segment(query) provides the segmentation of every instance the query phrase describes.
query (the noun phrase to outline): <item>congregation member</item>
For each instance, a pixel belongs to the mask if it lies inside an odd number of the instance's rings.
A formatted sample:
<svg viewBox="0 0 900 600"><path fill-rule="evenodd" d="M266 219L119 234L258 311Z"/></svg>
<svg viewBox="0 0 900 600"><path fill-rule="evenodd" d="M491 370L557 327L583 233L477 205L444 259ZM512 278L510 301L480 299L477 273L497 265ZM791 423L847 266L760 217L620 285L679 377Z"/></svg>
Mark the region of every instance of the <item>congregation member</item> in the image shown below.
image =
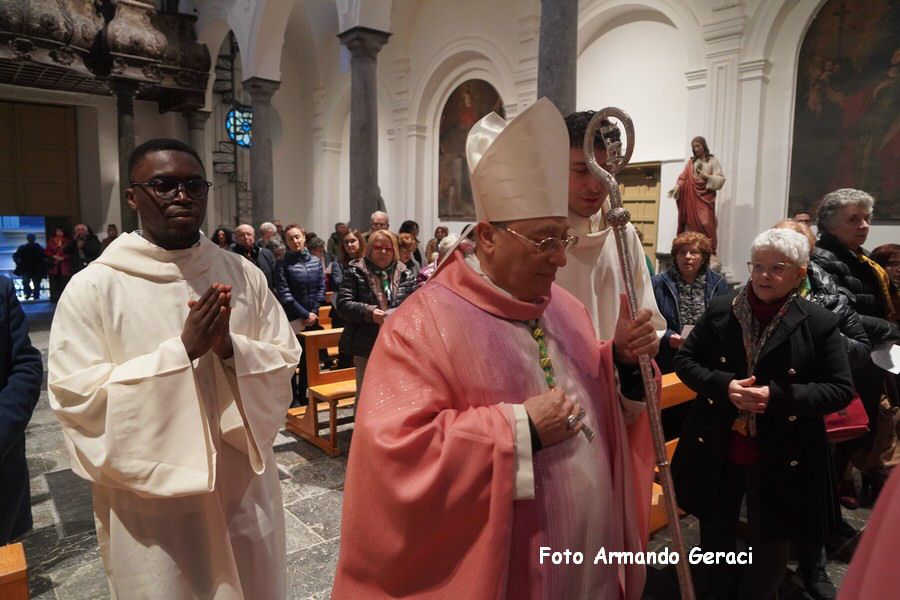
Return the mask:
<svg viewBox="0 0 900 600"><path fill-rule="evenodd" d="M269 288L273 290L274 282L274 275L276 268L276 260L274 255L269 249L255 245L255 232L252 226L248 224L241 224L233 231L234 242L232 248L234 252L242 256L258 267L265 277Z"/></svg>
<svg viewBox="0 0 900 600"><path fill-rule="evenodd" d="M64 250L70 241L65 228L58 226L54 230L54 235L47 240L45 251L48 263L48 274L51 302L58 302L72 274L71 263Z"/></svg>
<svg viewBox="0 0 900 600"><path fill-rule="evenodd" d="M435 272L440 262L446 257L448 253L458 245L462 245L462 242L458 243L460 236L456 233L445 236L438 245L438 249L435 255L434 260L419 271L418 280L420 285L425 283Z"/></svg>
<svg viewBox="0 0 900 600"><path fill-rule="evenodd" d="M277 234L270 237L264 246L273 253L277 266L277 262L283 259L287 250L285 243L280 235Z"/></svg>
<svg viewBox="0 0 900 600"><path fill-rule="evenodd" d="M871 258L882 267L887 274L893 288L892 294L898 293L894 290L900 289L900 244L891 243L879 246L873 249L871 253ZM895 300L894 304L896 309L898 303Z"/></svg>
<svg viewBox="0 0 900 600"><path fill-rule="evenodd" d="M729 294L728 282L720 275L708 267L712 251L711 240L700 232L684 232L675 237L671 245L671 255L675 262L668 270L653 277L652 284L657 307L666 320L667 328L661 340L657 363L663 375L674 371L674 357L684 341L686 326L690 330L704 313L709 302L714 297Z"/></svg>
<svg viewBox="0 0 900 600"><path fill-rule="evenodd" d="M630 320L623 299L612 310L620 315L614 342L598 342L582 305L553 281L570 241L566 203L567 135L561 114L545 97L508 122L492 112L469 132L467 151L477 218L475 251L466 255L459 246L444 259L434 277L386 320L372 354L358 409L344 495L341 548L333 594L336 600L363 598L545 598L638 599L646 578L643 564L552 565L549 558L539 561L540 546L573 550L642 551L646 545L652 460L649 430L643 402L643 385L634 363L658 343L647 309ZM616 385L617 369L624 396Z"/></svg>
<svg viewBox="0 0 900 600"><path fill-rule="evenodd" d="M338 257L340 252L342 240L349 230L349 226L343 222L339 222L334 225L334 232L329 236L326 247L326 251L334 257Z"/></svg>
<svg viewBox="0 0 900 600"><path fill-rule="evenodd" d="M413 252L413 258L420 267L425 264L424 260L419 248L419 242L418 238L419 232L419 226L417 222L411 220L407 220L402 223L398 231L398 235L408 234L411 235L415 244L415 248Z"/></svg>
<svg viewBox="0 0 900 600"><path fill-rule="evenodd" d="M267 247L268 242L273 236L278 235L277 227L271 222L264 222L259 227L260 235L260 239L255 242L256 245L262 247Z"/></svg>
<svg viewBox="0 0 900 600"><path fill-rule="evenodd" d="M72 276L81 271L101 254L103 249L99 240L90 227L84 224L78 224L74 227L72 239L67 244L64 249L64 252L69 258Z"/></svg>
<svg viewBox="0 0 900 600"><path fill-rule="evenodd" d="M312 254L306 246L306 237L302 228L296 224L289 224L285 231L289 248L282 260L277 263L275 279L275 295L282 306L294 332L321 329L318 320L318 310L325 301L325 276L320 259ZM294 401L291 406L303 404L306 398L308 375L305 359L300 363L298 376L292 380ZM301 347L305 350L305 342L300 337Z"/></svg>
<svg viewBox="0 0 900 600"><path fill-rule="evenodd" d="M348 228L347 232L342 236L340 249L332 266L331 280L333 292L331 300L332 308L332 327L336 328L343 327L346 323L337 307L339 292L343 282L344 274L352 261L364 258L365 254L365 248L362 236L358 230ZM342 335L339 340L337 368L348 368L353 367L353 358L352 345L349 336Z"/></svg>
<svg viewBox="0 0 900 600"><path fill-rule="evenodd" d="M281 236L283 240L284 236L284 230L281 221L276 219L272 222L275 227L277 235Z"/></svg>
<svg viewBox="0 0 900 600"><path fill-rule="evenodd" d="M793 215L793 220L804 225L808 227L812 227L812 217L809 213L805 212L800 212Z"/></svg>
<svg viewBox="0 0 900 600"><path fill-rule="evenodd" d="M418 279L419 272L421 268L421 263L415 258L418 251L418 245L415 236L410 233L400 233L398 236L399 260L411 271L414 279Z"/></svg>
<svg viewBox="0 0 900 600"><path fill-rule="evenodd" d="M435 229L433 238L427 243L425 253L426 254L425 258L428 263L435 261L433 255L438 252L438 245L449 233L449 229L445 226L437 226Z"/></svg>
<svg viewBox="0 0 900 600"><path fill-rule="evenodd" d="M569 137L568 162L568 217L571 228L578 237L578 242L568 250L567 264L561 266L556 275L556 283L578 298L588 310L598 339L611 339L615 331L619 296L625 292L624 276L621 272L614 231L605 221L605 212L610 209L606 189L601 181L589 172L582 148L587 127L595 111L584 111L568 115L566 122ZM650 275L643 257L643 246L633 225L628 222L625 233L633 261L633 275L638 305L651 311L653 324L660 337L666 331L666 322L656 306ZM596 160L602 165L606 159L606 152L600 128L595 137Z"/></svg>
<svg viewBox="0 0 900 600"><path fill-rule="evenodd" d="M808 267L806 280L801 284L797 294L833 312L839 319L838 325L845 347L851 371L865 366L869 359L871 348L868 337L856 311L850 306L848 297L835 285L833 278L810 260ZM795 545L798 562L798 571L802 574L807 592L817 600L835 600L836 589L825 568L827 562L826 543L814 544L800 541ZM809 226L792 219L785 219L775 224L774 229L789 229L802 235L808 240L810 255L815 251L816 239ZM849 453L854 447L853 440L837 442L833 446L832 457L838 456L845 468ZM823 502L834 502L834 494L830 492ZM835 473L835 481L840 481L843 468Z"/></svg>
<svg viewBox="0 0 900 600"><path fill-rule="evenodd" d="M740 575L735 565L709 565L708 598L774 599L787 565L789 545L794 539L815 548L824 543L839 517L823 416L846 407L852 398L852 385L846 350L838 326L838 317L822 307L801 298L798 292L806 277L809 254L808 239L792 230L770 229L757 236L751 244L750 280L736 296L714 297L675 357L676 373L697 395L686 420L671 465L679 506L700 520L700 547L706 552L736 552L738 521L744 496L747 502L748 544L753 550L753 563Z"/></svg>
<svg viewBox="0 0 900 600"><path fill-rule="evenodd" d="M213 233L211 240L222 249L231 250L233 243L232 233L230 229L222 227L218 227Z"/></svg>
<svg viewBox="0 0 900 600"><path fill-rule="evenodd" d="M399 249L396 235L386 229L378 229L371 232L366 244L364 258L352 260L343 272L341 286L337 293L337 309L345 323L339 344L351 352L356 373L357 392L362 388L368 360L381 328L389 314L395 310L417 287L416 279L403 263L399 262Z"/></svg>
<svg viewBox="0 0 900 600"><path fill-rule="evenodd" d="M286 596L286 548L281 489L272 446L290 401L289 381L301 355L299 345L282 310L259 269L201 236L209 186L200 158L192 148L174 139L153 139L138 146L129 157L130 186L125 193L129 206L139 214L142 231L120 235L95 262L74 277L57 308L49 339L49 404L62 424L73 472L91 482L99 547L112 597L197 598L282 598Z"/></svg>
<svg viewBox="0 0 900 600"><path fill-rule="evenodd" d="M45 250L36 240L35 234L29 232L26 236L26 243L19 246L12 257L15 264L14 274L21 277L24 299L40 300L41 283L46 273Z"/></svg>
<svg viewBox="0 0 900 600"><path fill-rule="evenodd" d="M682 172L678 177L676 185L668 194L676 200L678 212L677 234L687 231L697 231L704 234L710 239L712 247L712 257L715 258L717 253L717 231L716 202L717 192L723 188L726 179L721 165L717 157L710 152L706 139L701 136L696 136L691 141L692 156L686 163Z"/></svg>
<svg viewBox="0 0 900 600"><path fill-rule="evenodd" d="M390 227L389 218L386 212L379 210L372 213L370 217L370 227L368 231L363 234L364 240L368 245L370 235L379 230L388 230Z"/></svg>
<svg viewBox="0 0 900 600"><path fill-rule="evenodd" d="M43 372L41 353L31 343L26 316L17 299L12 281L0 275L0 368L2 372L0 379L0 546L4 546L26 534L32 527L31 499L29 471L26 459L26 428L40 396Z"/></svg>
<svg viewBox="0 0 900 600"><path fill-rule="evenodd" d="M819 238L812 260L834 277L836 285L849 291L850 304L859 314L873 348L898 340L898 308L891 293L889 277L883 268L871 258L863 246L867 240L875 199L863 190L844 188L830 192L822 198L818 211ZM897 402L896 398L890 399L888 374L869 360L864 367L854 370L854 384L868 415L871 433L855 441L854 465L862 471L862 489L857 493L855 482L848 472L842 478L840 495L842 504L853 509L861 503L871 506L886 478L888 467L882 455L896 443L891 404ZM837 468L846 467L849 457L838 460Z"/></svg>
<svg viewBox="0 0 900 600"><path fill-rule="evenodd" d="M112 223L107 225L107 235L101 243L102 249L101 251L106 249L106 247L114 241L119 235L117 225Z"/></svg>

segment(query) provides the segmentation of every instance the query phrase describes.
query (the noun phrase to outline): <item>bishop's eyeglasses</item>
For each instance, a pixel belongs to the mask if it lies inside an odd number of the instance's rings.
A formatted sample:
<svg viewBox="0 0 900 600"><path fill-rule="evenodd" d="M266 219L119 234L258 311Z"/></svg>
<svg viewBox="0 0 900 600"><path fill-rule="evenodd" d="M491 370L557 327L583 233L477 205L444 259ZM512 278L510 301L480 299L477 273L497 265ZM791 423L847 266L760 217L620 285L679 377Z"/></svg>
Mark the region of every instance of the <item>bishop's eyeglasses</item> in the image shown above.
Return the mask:
<svg viewBox="0 0 900 600"><path fill-rule="evenodd" d="M552 236L539 240L534 240L516 231L501 223L495 223L496 226L513 234L531 245L535 248L536 253L544 255L550 255L555 253L562 249L568 250L577 244L578 236L573 234L571 231L566 233L565 237L561 238Z"/></svg>

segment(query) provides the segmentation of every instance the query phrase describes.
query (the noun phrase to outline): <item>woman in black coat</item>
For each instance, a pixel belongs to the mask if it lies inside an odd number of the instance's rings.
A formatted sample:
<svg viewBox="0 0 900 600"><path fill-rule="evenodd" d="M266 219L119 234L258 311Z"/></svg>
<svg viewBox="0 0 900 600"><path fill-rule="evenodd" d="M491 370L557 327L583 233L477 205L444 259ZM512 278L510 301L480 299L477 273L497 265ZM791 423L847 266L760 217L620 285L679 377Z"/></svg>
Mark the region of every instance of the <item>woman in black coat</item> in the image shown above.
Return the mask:
<svg viewBox="0 0 900 600"><path fill-rule="evenodd" d="M0 546L5 545L29 531L32 526L29 474L26 460L25 441L25 430L40 395L43 367L40 352L31 345L26 318L17 299L12 282L4 277L0 277Z"/></svg>
<svg viewBox="0 0 900 600"><path fill-rule="evenodd" d="M679 506L699 518L703 551L735 551L736 529L742 499L746 494L753 562L747 575L745 593L752 598L772 598L785 571L790 540L822 543L838 517L823 416L847 406L853 394L846 352L834 314L797 296L797 290L805 278L809 252L807 239L793 231L768 229L754 240L751 250L751 282L734 299L725 296L714 298L675 358L676 374L698 395L685 422L672 466ZM731 568L721 564L710 571L711 598L737 598Z"/></svg>
<svg viewBox="0 0 900 600"><path fill-rule="evenodd" d="M858 312L873 347L898 341L897 323L900 299L892 296L889 277L882 267L872 260L863 246L867 240L874 203L873 197L864 191L847 188L831 192L823 197L818 212L819 241L811 259L835 279L837 285L847 290L851 306ZM891 410L880 406L882 396L890 391L886 386L886 373L869 360L863 367L853 370L854 383L869 417L870 434L852 442L865 458L856 462L863 474L863 496L859 499L868 504L873 503L887 475L887 468L880 456L882 449L873 447L878 435L890 440L892 436L886 431L878 432L879 410ZM849 477L842 483L841 500L847 507L854 507L857 503L853 481ZM882 425L893 427L891 423L881 421Z"/></svg>
<svg viewBox="0 0 900 600"><path fill-rule="evenodd" d="M417 288L416 277L398 260L399 252L397 236L386 230L375 230L369 237L365 251L365 258L353 260L343 272L343 280L338 295L337 307L346 324L341 339L341 346L350 348L356 370L357 392L361 390L364 373L369 356L374 345L381 325L391 310L395 308Z"/></svg>

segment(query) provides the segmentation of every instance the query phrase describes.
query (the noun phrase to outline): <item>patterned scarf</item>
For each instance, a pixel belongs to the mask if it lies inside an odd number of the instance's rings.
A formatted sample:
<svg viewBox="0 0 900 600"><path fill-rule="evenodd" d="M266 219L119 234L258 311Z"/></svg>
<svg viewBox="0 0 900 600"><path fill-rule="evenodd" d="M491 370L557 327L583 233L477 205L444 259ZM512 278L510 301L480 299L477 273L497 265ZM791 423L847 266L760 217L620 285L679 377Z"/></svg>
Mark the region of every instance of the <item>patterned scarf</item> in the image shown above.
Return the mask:
<svg viewBox="0 0 900 600"><path fill-rule="evenodd" d="M858 260L869 267L874 273L878 281L880 291L882 300L885 307L885 316L888 321L894 322L898 319L897 308L893 301L891 292L890 279L883 267L860 251L857 255Z"/></svg>
<svg viewBox="0 0 900 600"><path fill-rule="evenodd" d="M732 304L732 310L741 327L744 350L747 358L747 377L752 375L762 350L780 324L785 314L794 300L797 296L797 290L791 293L764 330L752 311L749 296L752 284L748 283L735 298ZM731 428L745 436L756 437L756 414L742 410Z"/></svg>
<svg viewBox="0 0 900 600"><path fill-rule="evenodd" d="M705 269L699 274L692 283L685 282L677 268L673 266L669 271L675 282L678 295L678 313L681 326L692 325L696 323L704 313L706 309L706 301L705 297L707 273Z"/></svg>

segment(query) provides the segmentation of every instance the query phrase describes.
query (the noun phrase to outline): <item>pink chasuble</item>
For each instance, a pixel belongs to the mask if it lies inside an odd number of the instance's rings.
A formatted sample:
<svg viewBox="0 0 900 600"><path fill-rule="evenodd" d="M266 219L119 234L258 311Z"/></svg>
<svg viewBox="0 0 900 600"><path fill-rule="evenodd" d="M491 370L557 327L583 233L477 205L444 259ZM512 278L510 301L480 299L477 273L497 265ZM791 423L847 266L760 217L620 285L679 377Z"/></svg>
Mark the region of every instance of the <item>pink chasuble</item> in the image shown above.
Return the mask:
<svg viewBox="0 0 900 600"><path fill-rule="evenodd" d="M591 564L597 550L642 552L646 545L653 457L646 413L627 426L615 387L610 342L596 342L591 321L580 302L555 285L551 297L538 304L520 302L501 292L466 265L457 251L430 281L401 305L383 326L369 363L358 409L345 486L340 557L333 592L333 599L402 597L488 599L513 598L640 598L644 582L644 566ZM586 408L587 422L599 434L592 444L580 435L534 454L535 499L513 500L516 451L512 405L548 390L538 359L538 348L523 321L540 319L559 384L568 396ZM540 547L584 552L584 565L539 564Z"/></svg>

